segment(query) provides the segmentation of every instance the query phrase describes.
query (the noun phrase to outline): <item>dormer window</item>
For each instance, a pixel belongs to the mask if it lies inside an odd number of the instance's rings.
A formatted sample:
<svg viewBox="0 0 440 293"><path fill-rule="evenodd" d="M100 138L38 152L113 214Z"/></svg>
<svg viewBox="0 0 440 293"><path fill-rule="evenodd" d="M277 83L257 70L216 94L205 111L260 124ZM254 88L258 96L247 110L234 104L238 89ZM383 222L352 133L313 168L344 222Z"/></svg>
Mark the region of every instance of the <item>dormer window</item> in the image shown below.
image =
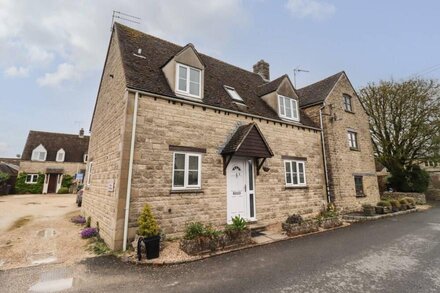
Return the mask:
<svg viewBox="0 0 440 293"><path fill-rule="evenodd" d="M292 120L299 121L298 108L298 104L296 100L294 99L279 95L278 94L279 115L282 118Z"/></svg>
<svg viewBox="0 0 440 293"><path fill-rule="evenodd" d="M176 82L177 84L176 88L176 92L188 96L197 98L201 98L201 70L192 67L177 63L176 68Z"/></svg>
<svg viewBox="0 0 440 293"><path fill-rule="evenodd" d="M47 156L47 152L43 145L41 144L33 150L31 160L34 161L45 161Z"/></svg>
<svg viewBox="0 0 440 293"><path fill-rule="evenodd" d="M56 157L56 161L59 162L64 162L65 158L65 151L61 148L62 149L58 150Z"/></svg>
<svg viewBox="0 0 440 293"><path fill-rule="evenodd" d="M243 99L241 97L233 87L225 86L224 87L225 89L229 95L234 101L243 103Z"/></svg>

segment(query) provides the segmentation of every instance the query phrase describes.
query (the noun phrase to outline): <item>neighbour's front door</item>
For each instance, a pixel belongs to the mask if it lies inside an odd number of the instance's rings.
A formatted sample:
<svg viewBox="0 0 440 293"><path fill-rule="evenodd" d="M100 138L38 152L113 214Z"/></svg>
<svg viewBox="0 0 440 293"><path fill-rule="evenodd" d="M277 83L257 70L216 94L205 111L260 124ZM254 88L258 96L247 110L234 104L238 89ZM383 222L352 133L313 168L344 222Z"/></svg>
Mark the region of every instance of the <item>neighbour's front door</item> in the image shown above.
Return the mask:
<svg viewBox="0 0 440 293"><path fill-rule="evenodd" d="M253 168L252 160L241 158L232 158L227 169L227 222L230 223L232 218L236 216L239 216L248 220L255 220L255 206Z"/></svg>
<svg viewBox="0 0 440 293"><path fill-rule="evenodd" d="M54 193L56 192L57 182L58 174L49 174L49 179L47 193Z"/></svg>

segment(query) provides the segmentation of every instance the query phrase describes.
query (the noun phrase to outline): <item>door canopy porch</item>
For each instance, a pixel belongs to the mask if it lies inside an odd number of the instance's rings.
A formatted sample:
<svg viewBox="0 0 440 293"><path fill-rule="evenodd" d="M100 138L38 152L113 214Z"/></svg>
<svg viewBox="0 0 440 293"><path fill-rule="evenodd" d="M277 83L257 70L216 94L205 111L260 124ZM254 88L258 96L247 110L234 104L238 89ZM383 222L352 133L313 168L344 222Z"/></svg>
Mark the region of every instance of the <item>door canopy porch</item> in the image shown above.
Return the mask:
<svg viewBox="0 0 440 293"><path fill-rule="evenodd" d="M257 175L259 175L259 171L267 158L273 157L273 153L271 149L256 123L250 123L250 124L239 126L221 152L223 159L223 174L226 175L226 169L233 156L251 157L255 159L257 170Z"/></svg>

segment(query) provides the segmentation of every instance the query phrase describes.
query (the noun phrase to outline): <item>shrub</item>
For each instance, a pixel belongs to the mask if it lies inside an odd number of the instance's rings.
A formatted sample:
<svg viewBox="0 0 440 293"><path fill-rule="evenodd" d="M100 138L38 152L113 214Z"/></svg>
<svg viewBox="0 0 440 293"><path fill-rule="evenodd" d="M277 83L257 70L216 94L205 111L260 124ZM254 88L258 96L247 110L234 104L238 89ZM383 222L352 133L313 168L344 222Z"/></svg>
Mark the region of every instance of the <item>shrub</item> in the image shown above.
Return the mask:
<svg viewBox="0 0 440 293"><path fill-rule="evenodd" d="M399 202L401 205L407 205L408 203L406 199L404 198L402 199L400 199Z"/></svg>
<svg viewBox="0 0 440 293"><path fill-rule="evenodd" d="M227 225L226 229L228 230L241 231L245 230L247 227L247 223L245 219L238 215L232 218L232 224L228 225Z"/></svg>
<svg viewBox="0 0 440 293"><path fill-rule="evenodd" d="M75 223L76 224L85 224L86 222L86 221L85 217L84 217L80 215L76 216L71 218L71 222Z"/></svg>
<svg viewBox="0 0 440 293"><path fill-rule="evenodd" d="M407 204L415 205L416 203L415 199L411 197L405 197L404 199L409 203Z"/></svg>
<svg viewBox="0 0 440 293"><path fill-rule="evenodd" d="M85 224L86 228L90 228L91 226L91 218L92 217L88 216L86 222L86 226Z"/></svg>
<svg viewBox="0 0 440 293"><path fill-rule="evenodd" d="M216 238L221 235L222 232L212 227L212 225L205 225L199 222L191 222L186 225L184 238L188 240L192 240L201 237Z"/></svg>
<svg viewBox="0 0 440 293"><path fill-rule="evenodd" d="M95 228L85 228L85 229L81 231L81 238L86 239L94 237L98 235L97 229Z"/></svg>
<svg viewBox="0 0 440 293"><path fill-rule="evenodd" d="M57 193L58 194L68 194L69 192L68 188L66 187L60 187Z"/></svg>
<svg viewBox="0 0 440 293"><path fill-rule="evenodd" d="M297 214L293 214L290 216L288 216L287 220L286 218L286 223L291 224L300 224L304 222L303 218L299 215Z"/></svg>
<svg viewBox="0 0 440 293"><path fill-rule="evenodd" d="M336 207L334 203L330 203L324 211L321 211L320 216L319 214L318 220L321 220L327 218L331 218L336 217L340 214L337 211Z"/></svg>
<svg viewBox="0 0 440 293"><path fill-rule="evenodd" d="M41 194L43 190L44 180L45 176L41 173L38 173L38 178L36 183L34 183L30 184L26 183L26 178L28 174L24 172L23 172L18 175L15 185L15 189L16 193L21 194Z"/></svg>
<svg viewBox="0 0 440 293"><path fill-rule="evenodd" d="M0 172L0 185L9 180L9 176L10 178L9 174L2 172Z"/></svg>
<svg viewBox="0 0 440 293"><path fill-rule="evenodd" d="M160 234L159 227L151 211L150 207L147 203L143 209L137 221L138 225L138 233L140 236L147 237L151 237L156 236Z"/></svg>
<svg viewBox="0 0 440 293"><path fill-rule="evenodd" d="M398 200L394 199L390 199L392 200L389 200L389 204L390 203L392 207L399 208L400 208L400 204Z"/></svg>
<svg viewBox="0 0 440 293"><path fill-rule="evenodd" d="M405 192L420 192L422 193L426 191L428 187L430 178L429 174L424 170L422 170L418 165L414 165L408 167L408 168L392 175L388 180L391 186L398 191Z"/></svg>
<svg viewBox="0 0 440 293"><path fill-rule="evenodd" d="M109 254L111 251L102 239L98 238L100 239L98 239L92 243L90 245L88 248L89 251L91 251L97 255L100 255Z"/></svg>
<svg viewBox="0 0 440 293"><path fill-rule="evenodd" d="M386 207L390 207L392 206L390 202L385 200L382 200L378 202L377 205L378 206Z"/></svg>
<svg viewBox="0 0 440 293"><path fill-rule="evenodd" d="M69 189L72 184L73 178L71 175L66 174L62 176L64 177L63 178L62 181L61 186L66 188Z"/></svg>

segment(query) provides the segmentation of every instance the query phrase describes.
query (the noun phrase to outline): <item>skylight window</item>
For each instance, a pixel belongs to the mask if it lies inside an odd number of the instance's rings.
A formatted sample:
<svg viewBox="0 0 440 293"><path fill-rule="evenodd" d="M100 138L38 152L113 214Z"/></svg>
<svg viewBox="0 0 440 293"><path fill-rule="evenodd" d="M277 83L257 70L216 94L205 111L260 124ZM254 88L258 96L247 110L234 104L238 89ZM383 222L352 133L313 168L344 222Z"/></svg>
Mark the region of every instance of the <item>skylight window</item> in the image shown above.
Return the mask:
<svg viewBox="0 0 440 293"><path fill-rule="evenodd" d="M234 101L242 102L243 104L243 99L241 97L234 88L227 86L225 86L225 89L230 96Z"/></svg>

